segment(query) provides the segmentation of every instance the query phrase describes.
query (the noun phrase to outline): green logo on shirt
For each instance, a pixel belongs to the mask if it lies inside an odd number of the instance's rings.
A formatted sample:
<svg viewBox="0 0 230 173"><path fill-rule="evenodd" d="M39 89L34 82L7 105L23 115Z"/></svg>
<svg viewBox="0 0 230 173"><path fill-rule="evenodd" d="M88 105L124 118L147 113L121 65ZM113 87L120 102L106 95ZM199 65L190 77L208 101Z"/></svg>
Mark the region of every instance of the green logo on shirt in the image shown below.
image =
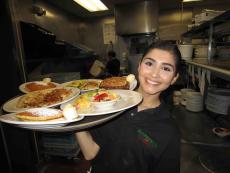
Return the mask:
<svg viewBox="0 0 230 173"><path fill-rule="evenodd" d="M147 145L148 144L150 144L156 148L158 147L158 146L157 142L150 137L143 131L141 129L138 129L137 133L138 131L138 136L139 136L143 143Z"/></svg>

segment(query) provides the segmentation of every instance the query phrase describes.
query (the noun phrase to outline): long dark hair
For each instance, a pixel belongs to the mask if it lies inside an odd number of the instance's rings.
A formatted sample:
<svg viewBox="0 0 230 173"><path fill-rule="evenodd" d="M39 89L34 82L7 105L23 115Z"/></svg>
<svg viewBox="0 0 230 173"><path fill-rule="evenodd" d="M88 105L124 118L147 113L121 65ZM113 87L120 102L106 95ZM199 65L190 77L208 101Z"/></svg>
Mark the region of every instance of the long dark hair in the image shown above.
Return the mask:
<svg viewBox="0 0 230 173"><path fill-rule="evenodd" d="M159 41L154 42L148 46L148 47L145 51L142 57L141 62L146 55L147 54L152 50L154 49L158 49L162 50L167 51L172 54L175 60L176 67L175 74L175 76L178 72L179 74L180 68L181 58L181 54L176 44L175 44L171 41L161 40L157 40Z"/></svg>

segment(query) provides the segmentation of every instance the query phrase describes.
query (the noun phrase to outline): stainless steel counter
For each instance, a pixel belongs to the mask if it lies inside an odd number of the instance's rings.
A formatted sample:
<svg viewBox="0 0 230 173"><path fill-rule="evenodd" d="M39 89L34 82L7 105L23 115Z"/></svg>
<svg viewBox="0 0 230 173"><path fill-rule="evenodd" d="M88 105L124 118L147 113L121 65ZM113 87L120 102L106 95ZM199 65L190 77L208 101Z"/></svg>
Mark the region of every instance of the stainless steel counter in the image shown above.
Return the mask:
<svg viewBox="0 0 230 173"><path fill-rule="evenodd" d="M230 138L221 138L217 136L212 132L212 128L221 126L214 119L207 115L207 112L198 112L194 113L187 110L184 107L180 106L176 106L173 110L173 116L178 124L180 128L182 137L182 142L193 144L197 144L211 146L223 146L230 147Z"/></svg>
<svg viewBox="0 0 230 173"><path fill-rule="evenodd" d="M182 138L181 141L181 173L229 173L230 167L230 138L221 138L215 135L212 131L212 127L218 127L219 123L214 120L214 119L207 115L207 112L202 112L196 113L188 111L182 106L176 106L173 110L173 116L178 124L180 129Z"/></svg>

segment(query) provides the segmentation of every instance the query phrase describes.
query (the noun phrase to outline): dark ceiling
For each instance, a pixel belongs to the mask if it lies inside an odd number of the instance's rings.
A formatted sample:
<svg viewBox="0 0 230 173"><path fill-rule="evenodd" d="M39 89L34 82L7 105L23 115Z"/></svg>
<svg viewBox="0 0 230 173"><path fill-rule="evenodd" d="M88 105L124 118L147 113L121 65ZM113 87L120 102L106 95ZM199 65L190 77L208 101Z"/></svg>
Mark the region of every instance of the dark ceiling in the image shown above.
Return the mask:
<svg viewBox="0 0 230 173"><path fill-rule="evenodd" d="M126 3L133 3L143 1L145 0L102 0L102 1L109 9L109 10L101 12L93 12L95 13L89 12L72 0L45 0L47 1L52 5L56 6L56 7L61 9L73 15L84 18L90 18L108 15L113 15L113 13L114 5L118 5ZM197 7L201 6L220 5L229 4L229 0L205 0L198 2L194 2L186 3L185 2L184 7L193 7L197 6ZM181 8L181 0L159 0L159 10L165 10L172 9Z"/></svg>

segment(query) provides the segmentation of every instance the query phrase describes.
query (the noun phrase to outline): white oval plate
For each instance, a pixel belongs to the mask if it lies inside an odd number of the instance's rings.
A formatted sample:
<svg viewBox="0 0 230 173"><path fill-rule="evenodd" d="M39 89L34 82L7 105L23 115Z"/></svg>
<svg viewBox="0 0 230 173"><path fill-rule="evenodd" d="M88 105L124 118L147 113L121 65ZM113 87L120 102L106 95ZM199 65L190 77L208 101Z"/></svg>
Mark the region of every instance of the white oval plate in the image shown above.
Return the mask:
<svg viewBox="0 0 230 173"><path fill-rule="evenodd" d="M84 117L85 116L80 116L74 119L70 120L65 119L64 117L56 119L45 121L23 121L19 119L14 115L17 113L9 113L11 114L7 114L0 116L0 121L10 124L12 124L16 125L20 127L26 127L31 129L46 128L51 128L61 126L63 126L69 123L70 123L82 120ZM50 108L48 109L52 109L54 108ZM39 108L42 109L44 108ZM22 112L21 110L20 112Z"/></svg>
<svg viewBox="0 0 230 173"><path fill-rule="evenodd" d="M41 81L30 81L32 82L28 82L24 83L19 86L19 90L24 93L28 93L32 91L28 91L26 88L26 85L30 83L39 82L43 82ZM54 82L50 82L56 85L56 87L60 86L60 84Z"/></svg>
<svg viewBox="0 0 230 173"><path fill-rule="evenodd" d="M89 108L84 110L84 113L78 112L79 115L88 116L93 116L107 114L113 113L128 109L139 104L142 100L142 95L139 93L135 91L129 90L122 90L116 89L112 90L108 90L117 94L121 97L113 106L109 107L105 107L104 109L100 109L93 107L93 106ZM75 99L72 100L63 104L61 104L60 108L62 109L64 108L66 104L73 104L75 101Z"/></svg>
<svg viewBox="0 0 230 173"><path fill-rule="evenodd" d="M33 107L29 108L19 108L15 105L17 105L17 103L22 96L27 95L25 94L20 96L19 96L12 99L11 99L5 103L4 102L3 109L4 111L9 112L18 112L30 109ZM43 107L54 107L69 101L76 97L80 94L80 90L77 88L65 87L61 87L67 89L74 91L73 92L72 94L71 94L65 99L60 102L57 102L57 103L46 106ZM58 89L56 88L52 88L54 89L49 89L51 90Z"/></svg>

